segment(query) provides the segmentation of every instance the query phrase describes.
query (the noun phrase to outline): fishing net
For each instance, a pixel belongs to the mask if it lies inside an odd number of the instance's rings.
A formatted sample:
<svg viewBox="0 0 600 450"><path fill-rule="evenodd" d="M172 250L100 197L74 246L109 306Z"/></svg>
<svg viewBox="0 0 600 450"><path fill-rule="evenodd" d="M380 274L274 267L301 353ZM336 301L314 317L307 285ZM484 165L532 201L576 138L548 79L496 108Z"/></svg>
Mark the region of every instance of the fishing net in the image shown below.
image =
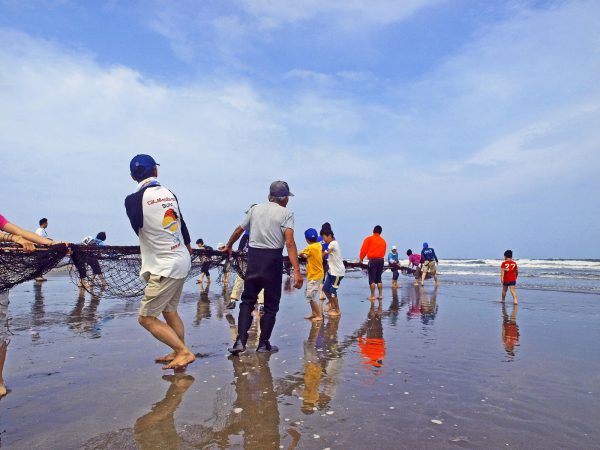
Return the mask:
<svg viewBox="0 0 600 450"><path fill-rule="evenodd" d="M0 244L0 292L7 290L20 283L42 276L57 265L64 258L67 253L67 247L62 244L55 245L47 247L43 246L36 247L35 251L30 253L24 252L20 246L15 244Z"/></svg>
<svg viewBox="0 0 600 450"><path fill-rule="evenodd" d="M140 246L106 246L84 245L71 245L72 252L71 259L73 264L70 269L71 280L84 288L104 297L121 298L142 296L146 284L144 280L140 278L141 261ZM237 272L246 268L239 254L234 254L229 261L226 254L216 250L194 249L191 258L191 269L186 279L196 278L203 270L217 269L221 271L233 269Z"/></svg>
<svg viewBox="0 0 600 450"><path fill-rule="evenodd" d="M142 297L146 282L139 277L141 266L140 246L106 246L71 244L69 273L73 282L96 295L112 298ZM48 247L40 246L32 253L26 253L16 244L1 244L0 249L0 292L10 288L17 284L41 276L58 265L67 253L67 247L61 244ZM191 258L191 269L186 279L197 278L202 272L217 269L219 273L218 280L224 280L223 274L234 272L244 279L247 266L247 252L234 252L229 257L224 253L216 250L194 249ZM359 262L343 261L348 270L367 270L367 265ZM282 271L289 276L293 271L289 257L285 256L282 260ZM407 275L413 274L415 270L399 265L385 265L386 269L396 269ZM306 259L300 259L299 264L305 266Z"/></svg>

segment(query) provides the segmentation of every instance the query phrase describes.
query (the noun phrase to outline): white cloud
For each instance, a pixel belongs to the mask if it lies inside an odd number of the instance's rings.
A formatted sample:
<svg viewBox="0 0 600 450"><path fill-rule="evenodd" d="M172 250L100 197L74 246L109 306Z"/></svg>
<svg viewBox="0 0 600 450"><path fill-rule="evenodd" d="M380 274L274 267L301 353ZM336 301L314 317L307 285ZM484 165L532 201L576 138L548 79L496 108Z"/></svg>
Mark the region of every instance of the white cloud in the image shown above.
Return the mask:
<svg viewBox="0 0 600 450"><path fill-rule="evenodd" d="M20 224L35 223L39 215L53 216L53 228L60 238L77 238L106 227L112 242L133 242L122 207L123 198L133 187L126 170L131 155L140 152L153 153L161 163L161 178L177 192L193 232L215 241L224 239L248 204L264 199L266 186L274 179L287 179L298 196L292 201L300 229L330 218L350 252L375 219L383 224L390 238L418 243L426 235L437 235L451 255L459 257L463 242L475 235L490 239L483 217L474 212L499 203L506 207L532 202L539 216L552 217L555 202L564 201L565 192L579 199L598 187L600 102L597 12L596 3L564 3L547 11L527 12L479 33L474 40L417 83L400 85L392 92L377 92L377 101L338 88L340 82L360 83L377 77L338 68L327 74L298 69L287 74L289 78L314 80L316 87L260 88L248 77L209 77L175 86L153 80L127 67L99 65L92 56L69 51L64 47L14 32L0 31L0 147L3 153L0 174L12 191L3 212ZM568 205L582 223L597 223L598 207L590 203L583 212L576 203ZM509 224L501 231L511 239L519 239L516 225ZM582 241L590 232L580 228L562 234L563 241L573 232ZM436 220L425 220L429 210Z"/></svg>
<svg viewBox="0 0 600 450"><path fill-rule="evenodd" d="M131 69L120 66L102 67L89 56L69 52L59 46L14 32L2 31L0 35L0 90L0 145L3 150L0 175L19 191L12 196L21 206L7 205L7 212L17 223L30 224L39 214L53 216L53 229L58 236L70 239L93 232L89 227L105 227L114 242L131 241L122 206L124 195L134 188L128 174L128 161L136 153L152 153L161 164L161 173L166 183L174 188L184 205L184 214L193 219L193 231L203 227L206 235L222 240L239 219L240 213L249 203L262 200L269 181L282 178L301 191L322 179L321 173L312 170L321 154L337 158L335 174L344 172L348 177L359 176L370 160L358 154L348 154L345 160L339 156L356 150L350 146L335 143L346 133L359 132L363 125L353 103L299 96L283 104L268 102L247 82L212 81L181 86L170 86L156 82ZM314 140L302 138L307 129L319 136Z"/></svg>
<svg viewBox="0 0 600 450"><path fill-rule="evenodd" d="M388 0L331 0L327 1L311 0L284 0L280 1L264 0L239 0L244 9L258 20L261 27L268 29L296 23L326 16L329 20L347 25L376 25L393 23L405 19L420 9L440 2L440 0L406 0L402 1Z"/></svg>

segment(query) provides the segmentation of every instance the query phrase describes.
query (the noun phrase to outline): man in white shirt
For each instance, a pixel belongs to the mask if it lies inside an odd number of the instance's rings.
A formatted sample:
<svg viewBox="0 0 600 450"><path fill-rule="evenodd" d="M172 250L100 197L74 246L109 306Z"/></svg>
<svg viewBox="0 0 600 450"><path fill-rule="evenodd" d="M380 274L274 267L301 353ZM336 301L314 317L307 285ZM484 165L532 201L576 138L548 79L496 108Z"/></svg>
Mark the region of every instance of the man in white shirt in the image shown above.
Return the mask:
<svg viewBox="0 0 600 450"><path fill-rule="evenodd" d="M256 205L250 208L241 224L233 232L223 251L231 254L233 245L243 234L245 230L249 230L248 260L238 320L238 334L233 346L227 350L235 355L245 351L248 338L248 331L252 323L252 313L257 302L259 292L264 288L264 313L260 320L260 334L257 352L262 353L278 352L278 348L270 344L270 338L275 322L281 296L283 263L282 256L283 246L287 248L289 258L294 270L295 286L298 290L302 287L303 279L299 269L297 248L294 239L294 214L286 208L291 194L287 183L283 181L275 181L270 185L269 202Z"/></svg>
<svg viewBox="0 0 600 450"><path fill-rule="evenodd" d="M48 222L48 218L43 218L39 220L39 228L34 232L38 235L45 238L49 238L47 231Z"/></svg>
<svg viewBox="0 0 600 450"><path fill-rule="evenodd" d="M138 191L126 197L125 206L132 227L139 237L142 263L140 275L147 283L139 312L139 323L157 339L170 347L173 351L163 357L157 358L156 362L166 363L163 369L185 370L186 366L195 360L195 356L184 343L184 325L177 312L177 308L185 280L191 267L191 249L189 232L181 214L176 196L168 189L160 184L156 178L158 174L157 164L151 156L142 154L134 157L130 163L131 176L138 184ZM164 316L165 322L158 319L159 314Z"/></svg>
<svg viewBox="0 0 600 450"><path fill-rule="evenodd" d="M43 218L39 220L39 228L36 229L35 233L39 236L44 238L49 239L49 237L46 229L48 225L48 220L47 218ZM48 280L45 277L41 276L35 278L35 281L40 282L44 282Z"/></svg>
<svg viewBox="0 0 600 450"><path fill-rule="evenodd" d="M345 267L342 259L340 247L331 228L327 228L322 231L323 240L328 244L327 250L324 251L324 255L328 255L328 270L324 285L323 290L329 301L330 307L327 314L335 317L341 314L337 292L339 285L345 274Z"/></svg>

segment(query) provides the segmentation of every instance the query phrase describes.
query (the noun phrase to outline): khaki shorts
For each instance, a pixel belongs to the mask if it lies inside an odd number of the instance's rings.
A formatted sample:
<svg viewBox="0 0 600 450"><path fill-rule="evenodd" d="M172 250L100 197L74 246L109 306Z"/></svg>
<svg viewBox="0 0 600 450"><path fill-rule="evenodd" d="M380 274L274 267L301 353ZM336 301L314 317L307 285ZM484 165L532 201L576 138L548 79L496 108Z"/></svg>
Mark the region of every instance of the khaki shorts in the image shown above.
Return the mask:
<svg viewBox="0 0 600 450"><path fill-rule="evenodd" d="M306 286L306 298L309 303L315 300L315 296L318 296L320 288L322 284L322 280L308 280Z"/></svg>
<svg viewBox="0 0 600 450"><path fill-rule="evenodd" d="M9 302L8 295L8 291L4 291L6 292L0 293L0 345L4 344L4 343L8 344L10 340L9 338L10 334L8 326L8 308Z"/></svg>
<svg viewBox="0 0 600 450"><path fill-rule="evenodd" d="M433 261L426 260L423 265L423 273L427 273L428 272L434 275L436 274L437 270L436 266L436 262L432 260Z"/></svg>
<svg viewBox="0 0 600 450"><path fill-rule="evenodd" d="M141 303L139 311L140 316L158 317L163 312L171 312L176 311L182 291L185 279L177 279L150 274L145 276L147 283Z"/></svg>

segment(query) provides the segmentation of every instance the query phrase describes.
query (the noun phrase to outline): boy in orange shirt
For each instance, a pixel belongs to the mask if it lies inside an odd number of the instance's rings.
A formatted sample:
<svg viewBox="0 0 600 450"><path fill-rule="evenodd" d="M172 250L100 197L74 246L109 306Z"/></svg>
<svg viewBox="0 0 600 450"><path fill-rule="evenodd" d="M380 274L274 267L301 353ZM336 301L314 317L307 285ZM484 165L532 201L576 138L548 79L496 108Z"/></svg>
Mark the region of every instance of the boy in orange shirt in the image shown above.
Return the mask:
<svg viewBox="0 0 600 450"><path fill-rule="evenodd" d="M323 321L321 308L314 298L319 294L320 287L324 276L322 246L317 240L319 235L315 228L310 228L305 231L305 239L309 245L299 254L307 259L307 266L306 273L307 277L306 294L307 301L310 304L312 313L304 318L315 321Z"/></svg>
<svg viewBox="0 0 600 450"><path fill-rule="evenodd" d="M502 262L501 267L501 282L503 286L502 293L502 302L504 302L506 297L507 289L511 288L510 289L514 304L518 304L517 296L516 291L516 282L518 275L518 267L515 261L512 260L513 253L511 249L504 252L505 261Z"/></svg>

